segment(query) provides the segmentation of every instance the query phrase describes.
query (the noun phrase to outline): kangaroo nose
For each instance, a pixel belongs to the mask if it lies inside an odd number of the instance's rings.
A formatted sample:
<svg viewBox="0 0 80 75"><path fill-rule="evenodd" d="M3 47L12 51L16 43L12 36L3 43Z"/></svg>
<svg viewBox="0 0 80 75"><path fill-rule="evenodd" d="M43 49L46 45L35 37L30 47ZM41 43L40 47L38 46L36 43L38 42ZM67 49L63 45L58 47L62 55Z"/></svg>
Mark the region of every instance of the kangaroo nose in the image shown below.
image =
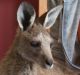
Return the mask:
<svg viewBox="0 0 80 75"><path fill-rule="evenodd" d="M51 69L53 68L53 61L51 60L46 60L46 68Z"/></svg>

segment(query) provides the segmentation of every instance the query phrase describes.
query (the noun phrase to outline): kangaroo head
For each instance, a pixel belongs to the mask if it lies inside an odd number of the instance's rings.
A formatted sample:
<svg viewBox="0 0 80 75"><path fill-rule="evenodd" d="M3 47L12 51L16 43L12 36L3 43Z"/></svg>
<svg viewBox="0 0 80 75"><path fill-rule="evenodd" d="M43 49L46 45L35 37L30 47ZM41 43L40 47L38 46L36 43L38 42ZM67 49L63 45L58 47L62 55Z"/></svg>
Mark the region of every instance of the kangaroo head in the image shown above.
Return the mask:
<svg viewBox="0 0 80 75"><path fill-rule="evenodd" d="M19 46L20 46L19 53L25 58L31 61L36 62L41 65L47 68L52 68L53 66L53 59L51 51L51 45L53 41L54 43L54 41L51 37L47 30L48 29L50 29L53 25L54 24L56 19L60 12L62 8L62 5L60 5L50 10L47 14L44 21L43 26L40 22L39 24L39 21L35 21L36 15L34 8L29 4L25 2L22 2L19 7L17 13L17 18L19 25L19 26L21 30L21 34L22 38L21 42Z"/></svg>

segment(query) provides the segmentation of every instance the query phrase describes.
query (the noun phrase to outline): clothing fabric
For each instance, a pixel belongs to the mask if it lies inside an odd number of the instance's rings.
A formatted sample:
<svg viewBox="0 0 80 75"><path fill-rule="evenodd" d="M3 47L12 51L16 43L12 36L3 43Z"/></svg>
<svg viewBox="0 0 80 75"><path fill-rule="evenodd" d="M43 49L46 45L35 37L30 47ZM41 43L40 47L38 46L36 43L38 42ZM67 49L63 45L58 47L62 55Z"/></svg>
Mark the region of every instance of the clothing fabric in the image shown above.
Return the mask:
<svg viewBox="0 0 80 75"><path fill-rule="evenodd" d="M72 64L74 54L74 50L77 33L79 23L78 25L80 17L80 0L64 0L64 4L63 15L62 28L62 41L64 49L65 54L68 61L70 63L74 66L76 65Z"/></svg>

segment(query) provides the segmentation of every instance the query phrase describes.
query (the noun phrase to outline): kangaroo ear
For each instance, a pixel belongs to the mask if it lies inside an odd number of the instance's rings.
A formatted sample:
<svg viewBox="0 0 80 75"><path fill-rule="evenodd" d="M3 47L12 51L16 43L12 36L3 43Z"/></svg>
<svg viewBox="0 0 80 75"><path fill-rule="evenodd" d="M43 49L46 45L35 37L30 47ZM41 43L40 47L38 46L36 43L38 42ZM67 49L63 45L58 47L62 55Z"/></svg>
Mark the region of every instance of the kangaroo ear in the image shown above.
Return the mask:
<svg viewBox="0 0 80 75"><path fill-rule="evenodd" d="M52 27L56 20L58 16L61 11L61 9L64 7L62 5L58 5L57 7L51 9L47 14L45 20L43 24L46 29L48 29Z"/></svg>
<svg viewBox="0 0 80 75"><path fill-rule="evenodd" d="M32 26L35 20L36 14L34 9L31 5L26 2L22 2L19 7L17 13L17 20L22 31L24 31Z"/></svg>

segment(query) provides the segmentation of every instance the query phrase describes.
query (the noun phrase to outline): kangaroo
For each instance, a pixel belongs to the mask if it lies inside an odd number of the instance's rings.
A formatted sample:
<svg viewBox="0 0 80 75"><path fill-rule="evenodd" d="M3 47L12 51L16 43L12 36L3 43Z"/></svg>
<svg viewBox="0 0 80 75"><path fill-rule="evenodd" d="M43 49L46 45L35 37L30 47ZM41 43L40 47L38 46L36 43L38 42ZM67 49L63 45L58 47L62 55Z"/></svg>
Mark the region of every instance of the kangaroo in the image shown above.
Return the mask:
<svg viewBox="0 0 80 75"><path fill-rule="evenodd" d="M54 24L62 8L62 5L60 5L56 7L51 9L46 15L44 19L44 21L42 25L39 21L39 19L36 19L36 13L34 9L31 5L26 2L22 2L19 7L17 13L17 20L19 25L19 29L14 43L12 47L9 51L7 55L4 60L0 63L0 75L38 75L41 73L38 71L42 70L37 66L39 66L45 69L52 69L54 67L54 63L55 63L52 55L52 51L51 48L52 44L54 41L51 37L48 31L48 29L50 29Z"/></svg>

